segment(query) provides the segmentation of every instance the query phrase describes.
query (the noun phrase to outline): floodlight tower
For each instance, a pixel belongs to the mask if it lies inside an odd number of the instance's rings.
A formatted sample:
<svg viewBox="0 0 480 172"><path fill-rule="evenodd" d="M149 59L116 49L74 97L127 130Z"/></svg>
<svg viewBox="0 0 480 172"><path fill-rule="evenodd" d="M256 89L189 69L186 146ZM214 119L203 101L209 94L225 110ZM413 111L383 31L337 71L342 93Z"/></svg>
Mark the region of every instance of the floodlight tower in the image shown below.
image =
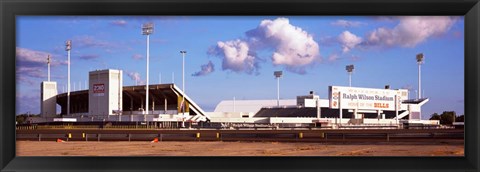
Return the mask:
<svg viewBox="0 0 480 172"><path fill-rule="evenodd" d="M68 54L68 72L67 76L68 74L67 89L67 116L71 115L70 114L70 54L72 43L72 41L71 40L67 40L65 46L66 46L66 50Z"/></svg>
<svg viewBox="0 0 480 172"><path fill-rule="evenodd" d="M354 69L354 65L348 65L347 64L346 69L349 75L349 87L351 87L351 77Z"/></svg>
<svg viewBox="0 0 480 172"><path fill-rule="evenodd" d="M424 57L423 53L420 53L416 55L416 58L418 66L418 98L419 100L422 96L421 95L421 64L425 63L424 62Z"/></svg>
<svg viewBox="0 0 480 172"><path fill-rule="evenodd" d="M149 38L150 34L153 34L154 28L154 27L153 23L146 23L142 25L142 34L147 36L147 47L146 52L147 56L146 71L146 107L144 113L145 115L148 114L149 108L148 109L149 97ZM144 116L144 120L146 121L146 116Z"/></svg>
<svg viewBox="0 0 480 172"><path fill-rule="evenodd" d="M281 76L282 78L283 73L282 75L282 71L275 71L274 74L275 78L276 76L277 82L277 105L279 108L279 80Z"/></svg>
<svg viewBox="0 0 480 172"><path fill-rule="evenodd" d="M50 55L48 55L47 58L48 73L48 82L50 82Z"/></svg>
<svg viewBox="0 0 480 172"><path fill-rule="evenodd" d="M186 94L185 89L185 81L184 74L185 58L185 54L188 53L184 50L180 51L180 52L182 55L182 60L183 58L182 63L182 92L183 90L182 103L181 105L182 109L182 127L185 127L184 123L185 113L185 98L184 98Z"/></svg>

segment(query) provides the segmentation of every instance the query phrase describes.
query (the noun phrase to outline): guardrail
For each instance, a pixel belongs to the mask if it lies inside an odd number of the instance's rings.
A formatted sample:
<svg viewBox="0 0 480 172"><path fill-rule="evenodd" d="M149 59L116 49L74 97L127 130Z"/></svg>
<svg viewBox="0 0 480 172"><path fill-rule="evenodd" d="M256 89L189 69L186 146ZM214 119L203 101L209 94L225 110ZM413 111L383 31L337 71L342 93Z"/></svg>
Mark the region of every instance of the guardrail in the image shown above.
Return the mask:
<svg viewBox="0 0 480 172"><path fill-rule="evenodd" d="M213 130L183 129L157 130L148 128L124 129L117 125L115 128L91 129L37 129L17 130L17 139L40 140L59 138L69 140L84 141L101 140L105 141L112 140L121 141L161 139L160 140L198 141L202 140L217 141L313 141L317 142L330 141L373 141L390 142L391 140L400 141L420 139L427 139L426 144L433 140L442 139L447 139L464 140L464 130L448 129L410 130L401 129L395 130L383 130L379 129L371 130L347 130L343 129L335 130L330 129L328 130L227 130L211 129ZM123 126L127 128L132 126Z"/></svg>

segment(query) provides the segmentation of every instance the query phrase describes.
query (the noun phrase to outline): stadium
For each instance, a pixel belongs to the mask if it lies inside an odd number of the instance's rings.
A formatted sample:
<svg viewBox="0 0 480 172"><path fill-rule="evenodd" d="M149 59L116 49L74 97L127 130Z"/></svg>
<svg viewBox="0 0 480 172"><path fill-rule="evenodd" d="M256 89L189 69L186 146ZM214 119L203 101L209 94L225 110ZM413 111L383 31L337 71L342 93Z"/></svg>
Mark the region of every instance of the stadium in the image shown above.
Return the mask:
<svg viewBox="0 0 480 172"><path fill-rule="evenodd" d="M312 91L304 95L299 95L295 98L278 100L223 100L218 104L213 112L205 112L200 106L173 83L148 85L148 93L150 98L147 106L146 95L146 85L123 86L123 74L121 70L107 69L89 72L88 89L58 94L57 83L52 81L45 81L41 83L41 116L28 119L30 123L70 122L83 123L107 122L124 123L139 123L149 125L161 126L172 125L179 128L197 126L223 128L234 128L283 127L348 128L401 128L414 125L427 126L439 126L439 120L421 120L421 107L430 100L426 98L409 99L409 91L404 89L376 88L368 88L337 86L329 86L329 97L321 98ZM57 112L57 104L61 107L60 116Z"/></svg>

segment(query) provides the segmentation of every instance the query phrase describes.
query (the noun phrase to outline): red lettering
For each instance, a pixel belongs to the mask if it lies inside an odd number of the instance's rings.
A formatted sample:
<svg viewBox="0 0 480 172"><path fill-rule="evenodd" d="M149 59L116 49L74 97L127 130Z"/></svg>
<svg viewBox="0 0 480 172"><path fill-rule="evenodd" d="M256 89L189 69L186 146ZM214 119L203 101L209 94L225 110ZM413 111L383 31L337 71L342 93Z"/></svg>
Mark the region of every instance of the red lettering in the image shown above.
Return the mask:
<svg viewBox="0 0 480 172"><path fill-rule="evenodd" d="M93 92L96 93L104 93L105 89L105 88L104 84L94 84L93 87Z"/></svg>
<svg viewBox="0 0 480 172"><path fill-rule="evenodd" d="M374 107L377 108L389 108L389 104L385 103L374 103Z"/></svg>

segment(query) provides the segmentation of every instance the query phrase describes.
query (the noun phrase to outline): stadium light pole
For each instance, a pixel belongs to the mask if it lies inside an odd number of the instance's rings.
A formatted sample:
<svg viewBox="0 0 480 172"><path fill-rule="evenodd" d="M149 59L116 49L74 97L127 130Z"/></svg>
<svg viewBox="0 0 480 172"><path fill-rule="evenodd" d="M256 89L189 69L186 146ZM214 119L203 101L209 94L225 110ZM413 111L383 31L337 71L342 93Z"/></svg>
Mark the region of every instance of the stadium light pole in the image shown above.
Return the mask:
<svg viewBox="0 0 480 172"><path fill-rule="evenodd" d="M279 107L279 82L280 76L281 78L283 74L282 71L275 71L274 74L275 78L276 76L277 82L277 107Z"/></svg>
<svg viewBox="0 0 480 172"><path fill-rule="evenodd" d="M67 116L71 115L70 114L70 54L72 43L72 41L71 40L67 40L65 44L67 53L68 55L68 69L67 76L68 74L67 85Z"/></svg>
<svg viewBox="0 0 480 172"><path fill-rule="evenodd" d="M153 34L154 28L154 27L153 23L146 23L142 25L142 34L147 36L147 47L146 52L147 56L146 71L146 101L145 105L146 104L144 112L145 116L144 117L144 121L146 121L146 115L147 115L149 110L148 106L149 100L149 38L150 34Z"/></svg>
<svg viewBox="0 0 480 172"><path fill-rule="evenodd" d="M182 103L181 105L182 109L182 127L185 127L184 119L185 117L185 94L186 96L185 88L185 76L184 78L185 55L187 52L184 50L180 51L180 52L182 55L182 92L183 90Z"/></svg>
<svg viewBox="0 0 480 172"><path fill-rule="evenodd" d="M418 98L419 100L422 96L421 95L421 64L425 63L424 62L424 57L423 53L420 53L416 55L416 58L418 66Z"/></svg>
<svg viewBox="0 0 480 172"><path fill-rule="evenodd" d="M349 75L349 87L351 87L351 81L352 83L351 79L352 73L354 69L354 65L348 65L347 64L346 69Z"/></svg>

